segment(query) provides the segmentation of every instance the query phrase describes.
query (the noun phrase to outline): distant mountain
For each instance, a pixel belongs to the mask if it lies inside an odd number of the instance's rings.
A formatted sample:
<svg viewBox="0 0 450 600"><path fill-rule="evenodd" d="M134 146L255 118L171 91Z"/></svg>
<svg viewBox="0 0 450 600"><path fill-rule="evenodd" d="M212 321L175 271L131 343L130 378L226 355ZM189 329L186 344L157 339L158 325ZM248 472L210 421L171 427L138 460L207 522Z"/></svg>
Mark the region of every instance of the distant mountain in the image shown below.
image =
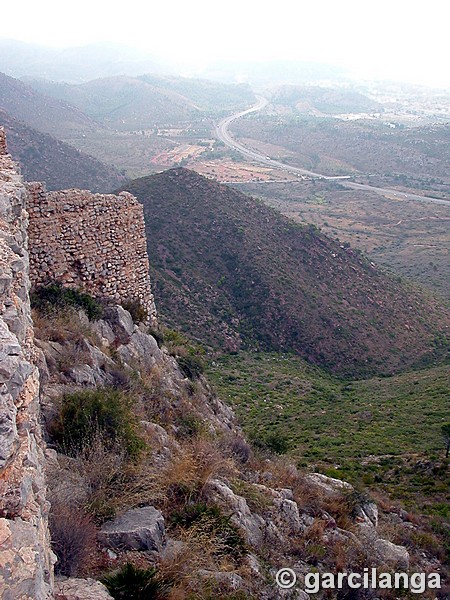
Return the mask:
<svg viewBox="0 0 450 600"><path fill-rule="evenodd" d="M270 98L272 103L278 105L288 106L300 113L304 112L317 111L327 114L354 113L366 113L383 112L383 105L359 92L350 89L342 88L336 88L317 86L301 86L285 85L277 88L271 91Z"/></svg>
<svg viewBox="0 0 450 600"><path fill-rule="evenodd" d="M153 85L179 94L193 102L203 110L215 113L225 111L239 110L255 102L255 96L250 86L245 83L240 84L234 83L221 83L203 79L180 77L159 77L152 74L147 74L139 77L139 79Z"/></svg>
<svg viewBox="0 0 450 600"><path fill-rule="evenodd" d="M201 76L208 79L229 82L246 82L259 88L285 84L304 84L331 81L341 81L346 79L346 74L344 69L332 65L313 62L290 60L274 60L272 61L239 62L225 61L217 61L211 64L201 72Z"/></svg>
<svg viewBox="0 0 450 600"><path fill-rule="evenodd" d="M101 77L109 77L126 74L132 76L148 72L159 73L171 73L169 65L164 65L142 52L119 44L92 44L78 47L60 48L55 48L21 42L16 40L2 39L0 43L0 70L14 77L31 77L44 78L72 83L78 83Z"/></svg>
<svg viewBox="0 0 450 600"><path fill-rule="evenodd" d="M48 135L40 132L15 119L0 109L0 125L7 130L8 150L13 157L20 165L22 173L27 181L44 181L48 190L64 189L72 187L91 190L95 192L110 192L125 180L116 169L80 152L71 146Z"/></svg>
<svg viewBox="0 0 450 600"><path fill-rule="evenodd" d="M312 226L303 227L290 221L257 200L184 169L175 169L128 182L123 188L135 194L144 206L152 278L161 316L167 324L183 328L190 336L214 346L233 350L242 345L295 352L313 362L341 375L386 374L409 367L443 351L436 348L450 324L449 314L431 299L402 285L396 280L385 275L358 253L321 234Z"/></svg>
<svg viewBox="0 0 450 600"><path fill-rule="evenodd" d="M67 103L42 94L21 81L0 73L0 107L6 111L13 117L22 121L38 130L56 137L66 139L99 129L101 126L90 118L77 108Z"/></svg>
<svg viewBox="0 0 450 600"><path fill-rule="evenodd" d="M145 75L137 78L125 76L98 79L78 85L72 85L40 79L26 81L37 91L74 105L91 117L110 127L121 130L129 130L144 129L155 126L163 127L202 119L210 113L216 115L224 111L244 108L252 104L256 98L248 85L230 85L177 77L160 77L153 75Z"/></svg>

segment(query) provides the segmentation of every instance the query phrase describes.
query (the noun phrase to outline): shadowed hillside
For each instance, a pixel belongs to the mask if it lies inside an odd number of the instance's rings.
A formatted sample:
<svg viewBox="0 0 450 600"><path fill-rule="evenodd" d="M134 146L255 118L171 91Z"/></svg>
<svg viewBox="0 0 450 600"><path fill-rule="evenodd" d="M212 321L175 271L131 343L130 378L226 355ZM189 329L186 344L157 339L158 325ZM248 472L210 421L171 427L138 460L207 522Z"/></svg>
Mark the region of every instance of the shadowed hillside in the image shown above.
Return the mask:
<svg viewBox="0 0 450 600"><path fill-rule="evenodd" d="M442 353L443 335L450 322L448 314L431 299L385 275L358 253L321 234L314 226L302 227L288 220L256 200L184 169L176 169L132 181L124 187L136 195L144 205L152 276L162 316L168 323L180 326L194 337L228 349L236 349L243 344L278 350L293 350L310 361L343 375L361 375L369 373L388 373L415 365L437 353Z"/></svg>
<svg viewBox="0 0 450 600"><path fill-rule="evenodd" d="M4 127L7 133L8 145L8 150L14 158L20 165L23 176L28 181L43 181L49 190L55 190L75 187L76 188L89 189L95 192L108 192L121 184L124 179L115 168L77 150L71 146L48 135L38 131L13 118L6 112L0 109L0 125Z"/></svg>

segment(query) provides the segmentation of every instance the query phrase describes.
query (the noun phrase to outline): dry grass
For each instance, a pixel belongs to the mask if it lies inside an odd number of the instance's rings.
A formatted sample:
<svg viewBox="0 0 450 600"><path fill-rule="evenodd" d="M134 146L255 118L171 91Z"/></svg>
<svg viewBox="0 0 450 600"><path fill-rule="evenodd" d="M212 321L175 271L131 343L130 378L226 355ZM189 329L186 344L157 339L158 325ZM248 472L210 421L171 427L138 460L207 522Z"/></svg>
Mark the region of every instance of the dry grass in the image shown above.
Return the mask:
<svg viewBox="0 0 450 600"><path fill-rule="evenodd" d="M161 480L166 490L166 504L172 508L176 508L195 498L200 497L207 481L218 476L230 476L237 473L236 466L231 459L224 456L214 442L208 439L196 438L183 444L180 452L175 455L162 474Z"/></svg>
<svg viewBox="0 0 450 600"><path fill-rule="evenodd" d="M245 567L236 570L236 565L223 554L223 549L217 539L211 536L211 532L205 531L200 526L191 528L182 532L180 538L180 546L160 561L158 566L163 578L176 582L169 592L167 598L169 600L182 600L193 599L200 600L227 597L225 594L232 591L225 583L221 583L199 576L200 570L225 573L243 573Z"/></svg>
<svg viewBox="0 0 450 600"><path fill-rule="evenodd" d="M85 338L101 348L100 340L88 325L87 317L80 316L80 312L70 307L65 307L64 310L55 310L48 313L44 313L37 309L32 309L32 316L36 338L46 341L54 341L59 343L72 342L82 342Z"/></svg>
<svg viewBox="0 0 450 600"><path fill-rule="evenodd" d="M65 373L75 366L84 364L93 365L87 342L100 348L102 343L89 327L89 325L79 312L67 306L64 310L56 310L49 313L44 313L34 308L32 314L36 338L46 342L56 342L60 345L58 351L54 351L53 359L47 360L50 367L53 363L54 371Z"/></svg>
<svg viewBox="0 0 450 600"><path fill-rule="evenodd" d="M99 521L109 518L124 510L145 504L155 505L164 510L172 510L182 507L191 499L201 497L203 487L212 476L237 474L232 461L223 457L211 441L199 439L186 441L179 450L174 452L164 468L158 467L148 453L136 462L129 462L121 448L111 451L100 436L96 436L89 445L74 459L61 456L59 460L59 471L49 474L53 489L52 494L63 501L65 497L70 497L71 502L84 509Z"/></svg>

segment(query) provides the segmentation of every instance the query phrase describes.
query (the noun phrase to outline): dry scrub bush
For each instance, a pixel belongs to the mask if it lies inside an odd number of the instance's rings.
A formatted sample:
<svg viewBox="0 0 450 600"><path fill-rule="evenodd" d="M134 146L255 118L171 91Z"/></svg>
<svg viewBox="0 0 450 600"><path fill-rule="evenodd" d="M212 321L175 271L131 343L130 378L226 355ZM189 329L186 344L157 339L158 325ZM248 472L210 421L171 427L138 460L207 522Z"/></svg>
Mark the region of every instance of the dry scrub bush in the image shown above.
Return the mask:
<svg viewBox="0 0 450 600"><path fill-rule="evenodd" d="M335 520L337 525L343 529L352 529L353 523L352 513L354 509L354 499L352 494L345 491L337 491L333 493L328 493L319 487L312 484L304 476L288 467L287 467L281 482L284 487L288 487L293 490L294 498L300 509L313 515L320 516L325 512L331 515Z"/></svg>
<svg viewBox="0 0 450 600"><path fill-rule="evenodd" d="M219 540L200 527L193 527L179 533L182 543L179 548L164 556L159 563L159 570L163 577L176 582L167 595L167 600L203 600L209 600L229 597L226 593L231 591L213 581L209 582L198 576L201 570L239 573L244 575L245 566L236 569L235 563L228 558Z"/></svg>
<svg viewBox="0 0 450 600"><path fill-rule="evenodd" d="M89 505L96 515L102 516L144 504L153 504L164 510L173 510L183 506L193 498L199 498L206 481L214 476L236 473L233 463L223 457L213 443L207 440L195 439L184 443L179 450L175 450L165 466L156 465L149 455L134 464L127 463L123 456L102 458L102 445L96 452L92 450L83 462L83 470L91 471L89 488L91 492L89 496ZM92 460L99 460L103 468L90 467ZM104 467L109 464L110 469Z"/></svg>
<svg viewBox="0 0 450 600"><path fill-rule="evenodd" d="M120 445L111 446L111 441L105 441L101 433L97 432L93 435L89 444L85 445L74 459L60 454L58 461L58 467L53 467L49 472L48 481L50 488L50 498L52 502L69 504L85 511L90 514L98 521L114 516L118 509L123 507L126 491L136 466L128 461L124 448Z"/></svg>
<svg viewBox="0 0 450 600"><path fill-rule="evenodd" d="M207 481L218 476L230 476L237 473L235 465L231 459L224 457L217 445L211 440L199 438L195 438L181 445L181 451L173 455L172 459L161 475L161 483L165 486L166 504L172 507L181 506L190 500L200 497L203 489Z"/></svg>
<svg viewBox="0 0 450 600"><path fill-rule="evenodd" d="M96 528L90 516L78 507L68 504L53 501L49 517L49 525L51 534L52 548L58 558L55 568L55 573L73 577L83 573L96 551Z"/></svg>
<svg viewBox="0 0 450 600"><path fill-rule="evenodd" d="M87 364L91 365L92 361L87 342L89 341L94 345L101 346L100 341L80 316L78 312L72 308L68 308L64 310L60 310L48 313L43 313L36 309L33 310L33 319L36 338L45 341L57 342L60 346L58 353L54 358L56 362L55 366L57 371L65 373L70 369L78 365ZM53 361L49 361L50 367Z"/></svg>

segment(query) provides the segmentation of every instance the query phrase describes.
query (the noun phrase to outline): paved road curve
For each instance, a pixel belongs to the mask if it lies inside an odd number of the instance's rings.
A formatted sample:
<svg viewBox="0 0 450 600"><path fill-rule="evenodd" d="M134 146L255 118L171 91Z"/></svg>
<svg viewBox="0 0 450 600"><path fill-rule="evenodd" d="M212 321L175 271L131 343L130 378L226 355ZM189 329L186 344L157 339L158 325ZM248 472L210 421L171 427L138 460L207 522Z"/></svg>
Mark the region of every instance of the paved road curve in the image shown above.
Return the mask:
<svg viewBox="0 0 450 600"><path fill-rule="evenodd" d="M358 190L375 192L386 197L415 200L445 205L450 206L450 201L442 199L432 198L415 194L402 192L389 188L381 188L349 181L355 175L341 176L329 176L292 166L263 155L256 151L246 147L234 139L229 132L229 127L232 122L250 113L261 111L267 106L268 100L260 96L256 96L258 101L253 107L225 118L216 127L216 137L220 140L227 146L255 162L296 175L305 176L328 181L338 181L345 187Z"/></svg>

